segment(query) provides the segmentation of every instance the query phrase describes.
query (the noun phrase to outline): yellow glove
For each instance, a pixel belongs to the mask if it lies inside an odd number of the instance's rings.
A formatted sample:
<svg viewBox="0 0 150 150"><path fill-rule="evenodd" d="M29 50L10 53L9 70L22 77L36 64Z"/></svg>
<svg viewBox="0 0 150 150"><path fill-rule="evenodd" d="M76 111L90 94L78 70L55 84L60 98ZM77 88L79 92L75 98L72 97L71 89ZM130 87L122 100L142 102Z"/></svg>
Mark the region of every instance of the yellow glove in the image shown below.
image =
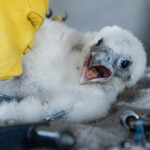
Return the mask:
<svg viewBox="0 0 150 150"><path fill-rule="evenodd" d="M18 76L22 74L22 58L23 54L25 54L31 49L32 49L35 37L35 32L39 29L43 22L44 22L46 13L48 9L49 3L48 5L48 0L0 0L0 80L7 80L15 76Z"/></svg>

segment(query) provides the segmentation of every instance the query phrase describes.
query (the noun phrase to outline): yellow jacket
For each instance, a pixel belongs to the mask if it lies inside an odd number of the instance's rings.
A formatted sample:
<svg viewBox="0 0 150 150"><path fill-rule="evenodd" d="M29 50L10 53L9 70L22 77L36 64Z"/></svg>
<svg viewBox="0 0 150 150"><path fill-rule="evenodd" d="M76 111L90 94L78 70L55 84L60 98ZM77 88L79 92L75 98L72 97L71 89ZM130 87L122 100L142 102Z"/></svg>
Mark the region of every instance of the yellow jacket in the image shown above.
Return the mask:
<svg viewBox="0 0 150 150"><path fill-rule="evenodd" d="M22 56L28 52L32 49L35 37L35 32L39 29L43 22L44 22L46 13L48 9L49 3L48 5L48 0L0 0L0 80L7 80L12 78L13 77L18 76L22 74Z"/></svg>

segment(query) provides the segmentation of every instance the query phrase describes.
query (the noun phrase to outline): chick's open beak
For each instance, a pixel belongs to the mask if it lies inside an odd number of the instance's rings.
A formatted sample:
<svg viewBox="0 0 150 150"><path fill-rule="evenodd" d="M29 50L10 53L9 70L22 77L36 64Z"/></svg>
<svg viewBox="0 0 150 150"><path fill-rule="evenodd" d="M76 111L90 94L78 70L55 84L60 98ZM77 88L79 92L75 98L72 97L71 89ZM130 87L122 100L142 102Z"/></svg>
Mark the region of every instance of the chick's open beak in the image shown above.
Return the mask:
<svg viewBox="0 0 150 150"><path fill-rule="evenodd" d="M91 54L89 54L89 55L85 61L83 66L83 70L81 75L80 84L96 83L102 83L110 79L112 75L112 74L111 70L104 66L105 65L98 64L94 65L96 64L92 64L93 58L94 60L94 56Z"/></svg>

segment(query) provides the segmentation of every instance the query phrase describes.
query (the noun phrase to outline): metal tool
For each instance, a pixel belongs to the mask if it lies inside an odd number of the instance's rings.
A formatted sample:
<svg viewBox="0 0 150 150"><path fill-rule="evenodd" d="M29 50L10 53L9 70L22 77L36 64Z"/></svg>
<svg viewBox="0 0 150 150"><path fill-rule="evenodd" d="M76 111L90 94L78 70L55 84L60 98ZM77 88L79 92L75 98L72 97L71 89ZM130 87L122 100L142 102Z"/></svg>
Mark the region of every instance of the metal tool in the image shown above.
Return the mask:
<svg viewBox="0 0 150 150"><path fill-rule="evenodd" d="M4 125L0 127L0 150L8 150L17 149L22 150L32 148L55 148L61 150L68 150L74 145L75 141L75 139L73 135L70 131L66 130L61 130L58 128L53 128L50 126L50 122L64 117L68 112L63 110L53 114L48 117L42 122L30 124L15 125L16 121L11 119L6 121ZM17 98L6 95L0 95L0 102L10 102L13 100L19 102L22 100Z"/></svg>
<svg viewBox="0 0 150 150"><path fill-rule="evenodd" d="M139 117L139 115L132 111L126 111L121 117L121 122L124 127L130 131L131 132L129 132L132 136L131 140L130 138L125 141L122 146L124 147L128 146L127 147L131 146L130 147L136 146L140 147L144 149L150 149L150 143L148 143L147 138L148 137L150 137L150 120L148 120L144 118Z"/></svg>
<svg viewBox="0 0 150 150"><path fill-rule="evenodd" d="M68 150L74 145L75 141L75 139L73 135L70 131L66 130L61 130L58 128L54 128L50 126L49 122L39 122L41 123L27 124L19 125L15 125L0 127L0 149L4 150L9 150L16 149L23 150L31 148L55 148L61 150Z"/></svg>
<svg viewBox="0 0 150 150"><path fill-rule="evenodd" d="M108 149L110 150L150 150L150 144L147 140L147 137L150 137L150 120L143 118L142 119L139 115L132 111L128 110L124 112L122 116L121 114L121 120L120 120L122 125L129 131L129 135L127 139L118 144L118 146Z"/></svg>
<svg viewBox="0 0 150 150"><path fill-rule="evenodd" d="M0 94L0 102L5 102L3 101L8 102L9 102L13 100L17 101L18 102L22 101L21 100L21 99L10 96L2 94Z"/></svg>
<svg viewBox="0 0 150 150"><path fill-rule="evenodd" d="M127 129L134 130L136 130L137 124L139 124L139 122L142 123L145 133L146 132L150 133L150 119L140 117L139 115L132 111L129 111L129 110L125 112L121 117L121 122L123 126Z"/></svg>
<svg viewBox="0 0 150 150"><path fill-rule="evenodd" d="M40 126L36 127L30 131L29 132L27 138L27 146L30 148L34 148L47 147L56 148L62 150L69 150L75 144L75 140L73 134L69 131L66 130L60 131L59 130L54 128L50 128L47 126Z"/></svg>

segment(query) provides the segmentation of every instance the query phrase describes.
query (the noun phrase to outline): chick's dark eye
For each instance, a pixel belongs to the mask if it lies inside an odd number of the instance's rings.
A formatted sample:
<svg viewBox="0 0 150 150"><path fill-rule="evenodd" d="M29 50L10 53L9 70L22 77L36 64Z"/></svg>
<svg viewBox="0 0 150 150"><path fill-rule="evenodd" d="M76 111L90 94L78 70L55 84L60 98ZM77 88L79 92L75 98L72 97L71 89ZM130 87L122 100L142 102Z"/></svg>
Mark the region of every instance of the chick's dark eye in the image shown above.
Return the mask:
<svg viewBox="0 0 150 150"><path fill-rule="evenodd" d="M121 66L124 70L126 68L130 65L130 61L128 60L124 60L121 62Z"/></svg>
<svg viewBox="0 0 150 150"><path fill-rule="evenodd" d="M129 67L132 63L131 59L129 58L122 57L118 59L117 64L117 68L121 71L127 71Z"/></svg>

